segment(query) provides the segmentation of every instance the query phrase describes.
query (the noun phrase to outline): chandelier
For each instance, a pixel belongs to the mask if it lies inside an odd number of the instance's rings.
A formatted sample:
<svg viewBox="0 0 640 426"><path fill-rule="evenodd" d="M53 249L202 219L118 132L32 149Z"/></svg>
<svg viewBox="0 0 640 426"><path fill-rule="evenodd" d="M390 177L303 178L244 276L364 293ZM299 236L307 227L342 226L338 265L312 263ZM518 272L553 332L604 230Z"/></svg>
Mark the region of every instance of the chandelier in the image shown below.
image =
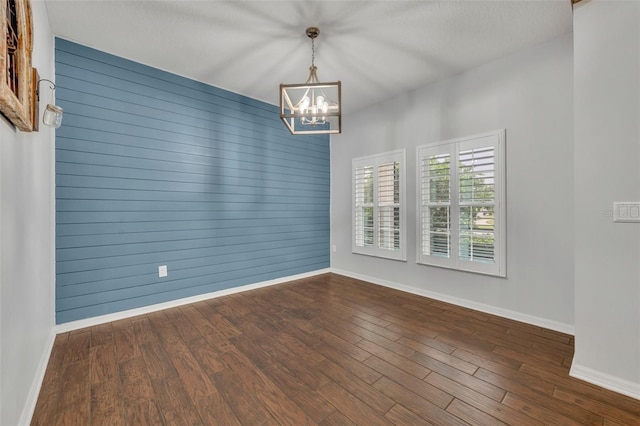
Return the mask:
<svg viewBox="0 0 640 426"><path fill-rule="evenodd" d="M341 133L341 82L320 83L317 76L317 68L314 63L315 57L315 40L321 31L316 27L308 27L305 34L311 39L312 47L312 59L308 78L304 84L280 84L280 117L292 134L334 134Z"/></svg>

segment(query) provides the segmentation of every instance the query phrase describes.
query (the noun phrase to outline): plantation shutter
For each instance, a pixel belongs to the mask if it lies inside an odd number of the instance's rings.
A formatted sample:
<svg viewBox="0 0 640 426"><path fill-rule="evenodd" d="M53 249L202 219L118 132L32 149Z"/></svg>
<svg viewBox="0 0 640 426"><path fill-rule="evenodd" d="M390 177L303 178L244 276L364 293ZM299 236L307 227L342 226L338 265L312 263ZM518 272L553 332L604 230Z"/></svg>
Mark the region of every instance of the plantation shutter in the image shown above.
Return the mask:
<svg viewBox="0 0 640 426"><path fill-rule="evenodd" d="M419 216L418 220L419 240L417 258L418 263L502 276L506 276L505 251L506 246L504 211L505 201L504 178L505 169L504 152L504 130L481 135L421 146L417 150Z"/></svg>
<svg viewBox="0 0 640 426"><path fill-rule="evenodd" d="M374 179L373 173L374 169L372 164L367 166L359 167L355 169L354 185L355 187L355 210L354 214L355 218L354 233L355 245L359 247L373 246L374 230L374 210L373 201Z"/></svg>
<svg viewBox="0 0 640 426"><path fill-rule="evenodd" d="M459 209L459 258L464 261L495 263L495 154L493 144L464 149L462 145L458 155Z"/></svg>
<svg viewBox="0 0 640 426"><path fill-rule="evenodd" d="M451 158L446 146L445 152L441 149L424 150L420 156L420 169L421 188L420 192L421 206L420 214L422 226L421 238L422 242L422 254L449 258L451 254Z"/></svg>
<svg viewBox="0 0 640 426"><path fill-rule="evenodd" d="M399 177L400 165L398 161L383 163L378 166L378 227L378 247L387 250L399 250L400 246L400 181Z"/></svg>
<svg viewBox="0 0 640 426"><path fill-rule="evenodd" d="M405 151L400 150L352 160L353 186L353 205L352 212L353 229L352 252L398 260L406 260L405 191L404 173Z"/></svg>

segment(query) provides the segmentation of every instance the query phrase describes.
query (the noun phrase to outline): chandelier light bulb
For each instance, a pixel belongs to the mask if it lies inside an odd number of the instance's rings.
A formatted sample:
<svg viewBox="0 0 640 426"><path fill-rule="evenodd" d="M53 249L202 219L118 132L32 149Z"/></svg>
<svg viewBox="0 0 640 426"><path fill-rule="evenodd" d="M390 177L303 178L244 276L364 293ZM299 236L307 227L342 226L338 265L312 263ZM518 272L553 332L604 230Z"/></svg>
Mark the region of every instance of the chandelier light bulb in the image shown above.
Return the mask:
<svg viewBox="0 0 640 426"><path fill-rule="evenodd" d="M301 104L301 109L305 110L309 107L310 103L310 100L308 96L306 96L302 99Z"/></svg>

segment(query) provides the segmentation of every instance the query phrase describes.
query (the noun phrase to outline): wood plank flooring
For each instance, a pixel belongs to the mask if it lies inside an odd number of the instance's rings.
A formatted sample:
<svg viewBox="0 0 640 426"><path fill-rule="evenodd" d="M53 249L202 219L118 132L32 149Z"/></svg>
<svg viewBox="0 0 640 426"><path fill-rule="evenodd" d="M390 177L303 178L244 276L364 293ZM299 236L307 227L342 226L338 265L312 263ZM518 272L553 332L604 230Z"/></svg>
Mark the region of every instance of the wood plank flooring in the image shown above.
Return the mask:
<svg viewBox="0 0 640 426"><path fill-rule="evenodd" d="M327 274L275 286L223 297L58 335L51 356L32 421L33 425L423 425L640 425L640 402L568 377L573 351L573 337L333 274Z"/></svg>

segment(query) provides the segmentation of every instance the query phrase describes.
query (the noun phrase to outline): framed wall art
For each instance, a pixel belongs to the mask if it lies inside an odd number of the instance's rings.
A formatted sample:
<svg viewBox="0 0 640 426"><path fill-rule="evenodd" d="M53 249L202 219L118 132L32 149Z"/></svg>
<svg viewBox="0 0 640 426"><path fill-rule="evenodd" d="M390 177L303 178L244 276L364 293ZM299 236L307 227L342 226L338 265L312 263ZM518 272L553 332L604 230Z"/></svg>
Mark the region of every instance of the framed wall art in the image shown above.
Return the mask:
<svg viewBox="0 0 640 426"><path fill-rule="evenodd" d="M35 95L37 82L32 67L32 14L29 0L0 0L0 30L5 35L0 37L0 69L2 74L0 80L0 112L13 124L20 130L28 132L34 130L34 116L37 116Z"/></svg>

